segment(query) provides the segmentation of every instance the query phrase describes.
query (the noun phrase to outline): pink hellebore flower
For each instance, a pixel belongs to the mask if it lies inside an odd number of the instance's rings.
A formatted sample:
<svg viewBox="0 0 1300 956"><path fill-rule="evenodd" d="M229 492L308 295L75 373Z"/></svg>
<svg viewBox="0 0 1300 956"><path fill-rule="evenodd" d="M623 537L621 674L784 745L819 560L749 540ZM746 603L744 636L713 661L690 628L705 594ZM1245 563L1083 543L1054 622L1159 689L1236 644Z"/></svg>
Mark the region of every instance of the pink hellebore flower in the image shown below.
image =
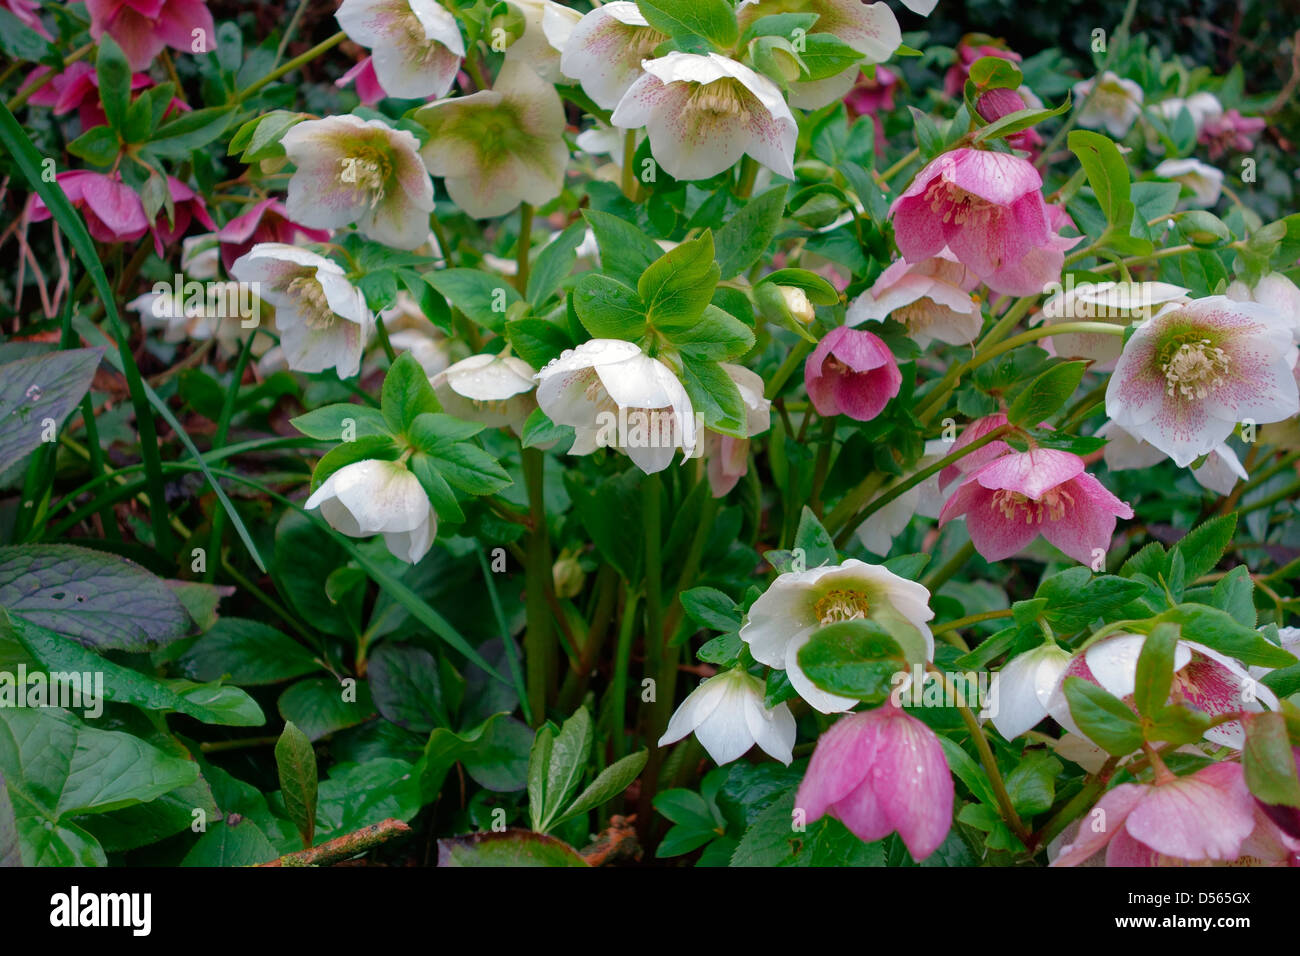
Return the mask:
<svg viewBox="0 0 1300 956"><path fill-rule="evenodd" d="M874 80L860 72L858 80L843 99L851 116L874 115L883 112L888 112L894 108L894 88L898 81L898 75L884 66L876 66Z"/></svg>
<svg viewBox="0 0 1300 956"><path fill-rule="evenodd" d="M1186 777L1159 776L1154 784L1125 783L1108 791L1084 819L1078 835L1051 866L1078 866L1104 850L1107 866L1187 865L1193 863L1237 861L1257 825L1256 811L1239 763L1215 763Z"/></svg>
<svg viewBox="0 0 1300 956"><path fill-rule="evenodd" d="M187 185L173 177L168 177L168 186L174 210L174 219L169 223L165 209L161 211L153 226L154 243L157 254L162 258L165 246L174 243L184 235L193 220L197 220L209 230L215 229L216 225L209 214L203 197L195 192Z"/></svg>
<svg viewBox="0 0 1300 956"><path fill-rule="evenodd" d="M958 459L955 463L944 468L939 475L940 487L945 488L963 475L968 474L1012 451L1010 446L1002 439L997 439ZM964 428L948 453L954 453L961 450L990 432L1008 424L1007 416L1002 411L974 420Z"/></svg>
<svg viewBox="0 0 1300 956"><path fill-rule="evenodd" d="M749 437L740 438L706 429L704 436L704 454L708 461L707 474L713 498L721 498L731 491L748 470L749 454ZM767 431L770 426L770 401L764 397L764 384L762 378L745 367L728 363L719 364L736 385L746 409L746 433L751 437Z"/></svg>
<svg viewBox="0 0 1300 956"><path fill-rule="evenodd" d="M56 179L72 205L82 213L91 236L98 241L108 243L129 242L139 239L148 231L149 226L140 197L118 178L95 172L78 170L57 174ZM31 212L31 221L38 222L50 218L50 212L39 197L34 197Z"/></svg>
<svg viewBox="0 0 1300 956"><path fill-rule="evenodd" d="M1051 215L1041 193L1042 178L1032 164L1016 155L964 148L939 155L919 172L909 187L895 200L890 210L899 251L911 263L938 255L945 246L996 292L1023 296L1042 291L1041 275L1049 270L1024 268L1022 264L1036 250L1054 249Z"/></svg>
<svg viewBox="0 0 1300 956"><path fill-rule="evenodd" d="M1265 129L1268 123L1262 118L1242 117L1236 109L1231 109L1205 121L1199 132L1198 142L1209 147L1209 155L1212 160L1217 159L1228 151L1248 152L1254 148L1254 135Z"/></svg>
<svg viewBox="0 0 1300 956"><path fill-rule="evenodd" d="M1013 113L1026 109L1029 105L1019 91L1006 88L993 88L981 93L976 102L976 109L985 120L991 123ZM1008 144L1014 148L1035 155L1044 144L1043 137L1032 127L1006 137Z"/></svg>
<svg viewBox="0 0 1300 956"><path fill-rule="evenodd" d="M90 33L93 39L98 40L107 32L122 49L133 71L144 70L165 46L183 52L207 52L215 48L215 29L212 16L203 0L86 0L91 19Z"/></svg>
<svg viewBox="0 0 1300 956"><path fill-rule="evenodd" d="M1292 321L1262 303L1235 301L1224 296L1213 296L1189 302L1172 302L1151 319L1139 326L1125 345L1105 394L1107 415L1120 426L1169 455L1182 468L1215 449L1231 434L1238 423L1249 419L1260 424L1282 421L1300 412L1300 397L1292 370Z"/></svg>
<svg viewBox="0 0 1300 956"><path fill-rule="evenodd" d="M843 717L820 737L796 797L796 808L805 811L808 823L827 814L836 818L861 839L871 843L896 830L915 860L928 857L942 844L951 827L954 792L952 776L938 738L925 724L888 703L879 708Z"/></svg>
<svg viewBox="0 0 1300 956"><path fill-rule="evenodd" d="M372 106L389 95L377 77L372 56L367 56L342 75L335 83L336 87L341 89L355 82L355 90L362 106Z"/></svg>
<svg viewBox="0 0 1300 956"><path fill-rule="evenodd" d="M444 97L454 84L465 51L463 39L456 19L446 8L433 0L345 0L334 14L340 26L352 40L372 50L371 65L384 90L398 98Z"/></svg>
<svg viewBox="0 0 1300 956"><path fill-rule="evenodd" d="M8 10L22 23L48 40L52 40L53 38L37 15L41 5L37 0L0 0L0 6Z"/></svg>
<svg viewBox="0 0 1300 956"><path fill-rule="evenodd" d="M292 245L299 236L308 241L323 242L329 240L330 232L324 229L312 229L291 220L285 204L274 198L268 198L254 205L246 212L231 220L215 234L221 245L221 258L227 272L231 271L234 262L258 244L268 242Z"/></svg>
<svg viewBox="0 0 1300 956"><path fill-rule="evenodd" d="M1237 661L1199 643L1180 639L1175 648L1174 677L1169 702L1184 703L1211 716L1243 711L1260 712L1266 705L1274 711L1280 706L1276 697L1268 687L1259 682ZM1070 677L1077 677L1101 687L1136 711L1134 700L1137 663L1146 638L1141 634L1117 633L1091 644L1075 656L1061 674L1048 702L1048 711L1055 720L1069 731L1084 736L1074 722L1064 690L1064 681ZM1212 743L1240 750L1245 744L1245 731L1238 720L1210 727L1203 736Z"/></svg>
<svg viewBox="0 0 1300 956"><path fill-rule="evenodd" d="M823 337L805 363L805 384L811 400L819 415L826 417L842 414L859 421L873 420L891 399L897 395L901 386L902 376L893 355L883 341L872 333L841 326L832 330Z"/></svg>
<svg viewBox="0 0 1300 956"><path fill-rule="evenodd" d="M935 339L953 345L969 344L978 336L983 320L978 297L971 294L981 280L944 247L938 255L916 263L901 259L894 262L884 271L871 288L856 299L849 307L846 324L853 328L865 321L883 321L888 316L905 325L910 336L923 348Z"/></svg>
<svg viewBox="0 0 1300 956"><path fill-rule="evenodd" d="M1107 550L1118 517L1133 518L1133 510L1103 487L1095 477L1086 473L1084 459L1064 451L1040 448L1022 453L1014 452L992 461L970 474L946 503L939 518L940 527L959 515L966 515L969 533L977 550L988 561L1000 561L1021 551L1039 534L1075 560L1091 565L1095 549Z"/></svg>

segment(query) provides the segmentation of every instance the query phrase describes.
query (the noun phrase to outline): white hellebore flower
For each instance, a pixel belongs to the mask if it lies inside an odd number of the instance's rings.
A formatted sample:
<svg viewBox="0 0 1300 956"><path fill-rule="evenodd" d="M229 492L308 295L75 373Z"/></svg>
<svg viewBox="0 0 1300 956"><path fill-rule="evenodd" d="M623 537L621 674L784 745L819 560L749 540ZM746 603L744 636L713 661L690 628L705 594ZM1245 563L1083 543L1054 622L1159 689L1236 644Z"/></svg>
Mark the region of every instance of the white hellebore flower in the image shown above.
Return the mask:
<svg viewBox="0 0 1300 956"><path fill-rule="evenodd" d="M1081 127L1092 129L1104 129L1117 139L1123 138L1142 111L1143 89L1134 81L1119 77L1111 71L1106 71L1098 77L1074 84L1073 93L1074 101L1082 104L1077 121Z"/></svg>
<svg viewBox="0 0 1300 956"><path fill-rule="evenodd" d="M1240 280L1236 280L1228 286L1225 293L1229 298L1239 301L1257 302L1271 309L1289 323L1294 341L1300 342L1300 290L1291 280L1281 273L1272 272L1259 279L1253 287L1248 287Z"/></svg>
<svg viewBox="0 0 1300 956"><path fill-rule="evenodd" d="M602 109L613 110L627 91L642 73L642 61L668 38L648 24L635 3L624 0L612 0L586 14L573 29L563 49L560 66L565 75L579 82L586 93Z"/></svg>
<svg viewBox="0 0 1300 956"><path fill-rule="evenodd" d="M673 178L685 180L707 179L725 171L746 154L778 175L792 179L797 124L779 88L770 80L738 62L714 53L703 55L674 52L662 58L643 61L644 74L632 84L612 114L611 124L624 129L646 128L653 157Z"/></svg>
<svg viewBox="0 0 1300 956"><path fill-rule="evenodd" d="M414 118L431 132L421 152L430 173L445 178L446 188L453 202L472 217L482 219L505 215L524 201L540 207L561 193L569 154L563 135L566 123L563 106L554 88L520 60L506 59L492 89L433 103L419 109Z"/></svg>
<svg viewBox="0 0 1300 956"><path fill-rule="evenodd" d="M895 15L886 2L865 3L860 0L743 0L736 10L742 31L765 16L789 13L810 13L818 16L809 32L834 36L861 54L866 64L884 63L902 43L901 31ZM861 63L856 63L839 73L820 79L791 82L789 90L789 104L802 109L819 109L843 98L853 86L860 73ZM933 9L937 0L912 0L906 7L925 16Z"/></svg>
<svg viewBox="0 0 1300 956"><path fill-rule="evenodd" d="M992 677L989 693L991 722L1006 740L1012 740L1031 729L1048 716L1048 705L1056 685L1071 659L1071 654L1053 642L1049 642L1019 655L1009 661Z"/></svg>
<svg viewBox="0 0 1300 956"><path fill-rule="evenodd" d="M445 411L457 418L491 427L510 427L518 434L528 416L536 405L532 393L535 387L535 370L523 360L513 356L477 354L455 363L431 378L431 383Z"/></svg>
<svg viewBox="0 0 1300 956"><path fill-rule="evenodd" d="M341 379L358 374L365 341L374 320L361 292L348 281L341 266L331 260L302 248L280 243L259 243L234 263L231 272L239 282L256 283L259 297L276 307L276 325L280 333L280 344L289 367L301 372L318 372L333 367Z"/></svg>
<svg viewBox="0 0 1300 956"><path fill-rule="evenodd" d="M430 213L434 209L433 184L417 150L417 140L409 131L393 129L383 122L348 114L300 123L289 130L282 139L287 158L297 166L289 182L287 198L288 217L299 224L315 228L336 229L354 222L361 235L396 248L414 249L428 240Z"/></svg>
<svg viewBox="0 0 1300 956"><path fill-rule="evenodd" d="M1044 302L1039 317L1048 324L1083 321L1108 323L1123 326L1138 324L1152 317L1168 302L1188 301L1188 288L1160 282L1107 281L1098 283L1085 282L1067 286ZM1098 371L1112 371L1122 351L1122 336L1099 333L1074 333L1052 336L1052 350L1059 356L1090 359Z"/></svg>
<svg viewBox="0 0 1300 956"><path fill-rule="evenodd" d="M955 256L945 247L938 254L913 265L900 258L887 267L871 288L860 295L850 304L845 325L856 327L867 321L882 321L889 316L906 326L910 337L924 349L934 340L954 345L963 345L974 341L982 328L983 316L973 291L980 283L979 277L957 261Z"/></svg>
<svg viewBox="0 0 1300 956"><path fill-rule="evenodd" d="M1149 468L1165 460L1166 454L1113 422L1109 421L1095 432L1098 437L1107 438L1107 444L1103 453L1105 464L1112 471L1132 470ZM1246 480L1248 475L1238 457L1231 447L1224 442L1208 453L1203 464L1192 471L1194 479L1202 486L1220 495L1230 494L1238 479Z"/></svg>
<svg viewBox="0 0 1300 956"><path fill-rule="evenodd" d="M1223 296L1213 296L1186 303L1172 302L1151 319L1139 326L1125 345L1107 387L1106 412L1115 423L1169 455L1181 468L1219 447L1239 423L1248 419L1260 424L1283 421L1300 412L1300 398L1293 372L1291 331L1286 320L1264 305L1234 301Z"/></svg>
<svg viewBox="0 0 1300 956"><path fill-rule="evenodd" d="M693 457L698 439L695 415L689 396L671 368L645 354L635 343L610 339L592 339L557 357L537 374L537 403L554 423L572 426L578 433L570 454L589 454L599 447L615 447L624 452L646 473L660 472L670 464L678 447L686 457Z"/></svg>
<svg viewBox="0 0 1300 956"><path fill-rule="evenodd" d="M1176 121L1182 109L1186 108L1198 135L1205 122L1224 113L1222 104L1215 95L1204 90L1185 99L1179 98L1169 98L1155 105L1151 108L1170 124Z"/></svg>
<svg viewBox="0 0 1300 956"><path fill-rule="evenodd" d="M411 98L440 97L446 95L454 83L466 49L455 17L435 0L344 0L335 15L340 26L351 40L372 50L372 61L376 76L385 92L394 97Z"/></svg>
<svg viewBox="0 0 1300 956"><path fill-rule="evenodd" d="M1221 170L1195 159L1190 158L1164 160L1154 168L1155 175L1181 183L1192 192L1192 197L1187 201L1187 205L1200 208L1209 208L1216 204L1221 194L1224 175Z"/></svg>
<svg viewBox="0 0 1300 956"><path fill-rule="evenodd" d="M415 299L405 290L400 290L393 305L380 313L390 344L397 353L411 352L427 376L432 377L449 365L448 340L441 330L430 322ZM376 353L382 354L382 349L374 349L364 369L367 373L379 368Z"/></svg>
<svg viewBox="0 0 1300 956"><path fill-rule="evenodd" d="M886 556L892 548L894 538L905 530L915 515L938 519L946 499L940 488L941 472L937 472L873 513L856 529L855 534L866 549L880 556ZM940 440L926 442L923 457L916 462L915 470L920 471L936 463L952 451L951 445Z"/></svg>
<svg viewBox="0 0 1300 956"><path fill-rule="evenodd" d="M414 565L430 550L436 533L437 517L418 479L401 462L368 459L346 465L331 474L307 500L305 509L320 508L322 517L336 530L350 537L360 538L382 533L389 552L401 560Z"/></svg>
<svg viewBox="0 0 1300 956"><path fill-rule="evenodd" d="M568 37L582 16L581 12L551 0L508 0L523 16L525 24L524 33L512 42L507 50L507 62L516 62L529 68L548 83L560 82L562 78L560 67L560 51L564 49Z"/></svg>
<svg viewBox="0 0 1300 956"><path fill-rule="evenodd" d="M894 637L914 631L903 648L910 661L933 660L934 641L927 623L935 615L928 605L930 592L920 584L898 576L882 566L871 565L854 558L839 564L780 574L752 606L738 636L746 642L755 661L786 671L792 685L803 699L823 714L849 710L858 701L821 690L813 684L798 665L798 652L820 628L838 622L861 619L888 620Z"/></svg>
<svg viewBox="0 0 1300 956"><path fill-rule="evenodd" d="M688 695L673 715L665 732L658 742L660 747L673 743L694 732L700 743L718 765L724 765L739 758L756 744L766 753L788 766L793 758L792 751L796 735L795 722L785 702L771 709L764 708L764 687L762 681L737 667L705 681Z"/></svg>

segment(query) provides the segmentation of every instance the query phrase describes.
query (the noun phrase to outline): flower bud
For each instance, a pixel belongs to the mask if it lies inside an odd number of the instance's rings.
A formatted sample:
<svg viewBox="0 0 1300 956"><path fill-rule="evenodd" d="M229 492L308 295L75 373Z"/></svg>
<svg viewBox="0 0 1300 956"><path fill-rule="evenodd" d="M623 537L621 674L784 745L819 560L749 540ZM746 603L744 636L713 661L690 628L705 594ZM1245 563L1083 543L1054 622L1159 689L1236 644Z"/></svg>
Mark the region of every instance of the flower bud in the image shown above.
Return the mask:
<svg viewBox="0 0 1300 956"><path fill-rule="evenodd" d="M780 292L785 305L793 318L805 325L813 321L815 317L815 311L804 289L792 286L777 286Z"/></svg>

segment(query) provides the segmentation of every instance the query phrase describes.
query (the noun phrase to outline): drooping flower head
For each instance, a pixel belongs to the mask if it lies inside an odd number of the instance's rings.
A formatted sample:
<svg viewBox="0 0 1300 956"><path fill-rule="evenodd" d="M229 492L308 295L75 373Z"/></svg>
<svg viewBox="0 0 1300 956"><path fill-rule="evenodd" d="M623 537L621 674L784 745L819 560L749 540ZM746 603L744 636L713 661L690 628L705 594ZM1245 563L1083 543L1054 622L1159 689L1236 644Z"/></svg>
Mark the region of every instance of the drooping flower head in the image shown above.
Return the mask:
<svg viewBox="0 0 1300 956"><path fill-rule="evenodd" d="M945 489L960 476L969 474L1011 451L1010 445L1000 439L996 439L959 458L940 472L939 477L940 486ZM950 449L951 453L958 452L989 433L1008 424L1007 416L1002 411L977 419L964 427Z"/></svg>
<svg viewBox="0 0 1300 956"><path fill-rule="evenodd" d="M1236 280L1224 291L1228 298L1244 302L1254 302L1264 306L1289 324L1294 340L1300 344L1300 288L1286 276L1278 272L1271 272L1258 279L1253 286L1247 286L1242 280Z"/></svg>
<svg viewBox="0 0 1300 956"><path fill-rule="evenodd" d="M826 417L842 414L859 421L868 421L876 417L901 388L902 376L892 353L884 342L872 333L841 326L832 330L823 337L805 363L805 384L810 398L819 415Z"/></svg>
<svg viewBox="0 0 1300 956"><path fill-rule="evenodd" d="M1011 740L1033 728L1049 715L1048 707L1061 675L1070 663L1071 655L1052 640L1010 659L993 677L989 689L991 722L1006 740Z"/></svg>
<svg viewBox="0 0 1300 956"><path fill-rule="evenodd" d="M910 336L924 349L933 339L953 345L969 344L978 336L983 320L978 298L971 293L981 280L944 247L938 255L913 264L904 259L897 260L887 267L870 289L850 304L846 320L847 326L856 327L866 321L881 321L892 318L906 326Z"/></svg>
<svg viewBox="0 0 1300 956"><path fill-rule="evenodd" d="M203 0L87 0L86 6L91 18L90 32L93 39L98 40L106 33L120 46L133 72L145 70L165 46L188 54L195 50L195 43L201 40L203 44L202 53L216 49L216 34L212 16Z"/></svg>
<svg viewBox="0 0 1300 956"><path fill-rule="evenodd" d="M527 417L536 406L534 395L536 373L533 368L515 356L478 354L457 362L432 377L431 383L444 409L455 417L493 427L509 427L519 433Z"/></svg>
<svg viewBox="0 0 1300 956"><path fill-rule="evenodd" d="M384 90L391 96L409 98L440 97L447 94L455 80L465 48L455 16L434 0L344 0L335 15L341 28L354 41L372 50L372 62L375 73Z"/></svg>
<svg viewBox="0 0 1300 956"><path fill-rule="evenodd" d="M1223 171L1193 158L1164 160L1153 169L1156 175L1179 183L1190 191L1191 196L1185 200L1185 205L1197 208L1209 208L1214 206L1220 198L1224 177Z"/></svg>
<svg viewBox="0 0 1300 956"><path fill-rule="evenodd" d="M739 634L756 661L785 671L799 695L823 714L850 709L857 701L821 690L806 676L799 664L797 654L819 628L842 621L866 619L891 621L891 635L910 634L903 649L911 660L932 660L935 645L927 623L935 615L928 605L930 594L926 587L897 575L882 566L873 565L851 558L841 564L781 573L751 607Z"/></svg>
<svg viewBox="0 0 1300 956"><path fill-rule="evenodd" d="M795 799L796 809L804 810L808 823L827 814L836 818L863 841L872 842L896 831L916 861L924 860L942 844L951 827L955 788L944 752L934 732L922 722L888 703L878 708L841 717L819 740Z"/></svg>
<svg viewBox="0 0 1300 956"><path fill-rule="evenodd" d="M770 80L738 62L714 53L703 55L674 52L660 58L642 62L645 73L635 81L617 105L610 120L614 126L626 129L646 128L653 157L674 178L686 180L707 179L728 169L746 154L781 177L792 178L797 125L779 88Z"/></svg>
<svg viewBox="0 0 1300 956"><path fill-rule="evenodd" d="M708 462L707 473L712 496L719 499L731 491L748 470L749 454L749 438L767 431L770 426L770 402L764 395L764 384L762 378L747 368L729 363L720 363L721 367L736 385L746 410L746 432L749 437L743 439L706 429L704 437L704 454Z"/></svg>
<svg viewBox="0 0 1300 956"><path fill-rule="evenodd" d="M579 81L587 95L602 109L613 110L642 72L642 64L668 37L649 25L635 3L624 0L613 0L594 9L585 15L573 29L561 55L560 68L565 75Z"/></svg>
<svg viewBox="0 0 1300 956"><path fill-rule="evenodd" d="M525 201L537 207L555 198L562 191L569 152L563 138L565 123L563 105L553 87L541 81L528 65L508 58L491 89L430 104L418 110L415 118L431 133L421 153L430 172L445 179L447 191L455 204L474 218L490 218L506 214Z"/></svg>
<svg viewBox="0 0 1300 956"><path fill-rule="evenodd" d="M676 742L693 732L713 760L720 766L736 760L756 744L773 758L788 766L791 761L796 732L795 722L786 703L782 703L771 709L764 707L764 687L763 682L738 667L709 678L688 695L673 715L665 732L657 743L661 747Z"/></svg>
<svg viewBox="0 0 1300 956"><path fill-rule="evenodd" d="M405 465L394 461L367 459L346 465L331 474L307 500L304 506L308 510L320 507L322 517L336 530L345 535L358 538L382 534L389 551L400 560L413 564L419 561L431 548L436 533L437 517L418 479Z"/></svg>
<svg viewBox="0 0 1300 956"><path fill-rule="evenodd" d="M173 207L174 217L169 221L165 210L160 213L152 227L156 252L161 258L165 246L175 242L184 235L192 222L196 220L209 229L216 229L215 224L208 212L203 198L187 185L171 176L166 178Z"/></svg>
<svg viewBox="0 0 1300 956"><path fill-rule="evenodd" d="M428 216L434 207L432 182L417 150L418 144L411 132L394 129L379 120L367 120L349 114L298 123L281 139L287 156L297 167L289 182L287 204L290 217L306 226L333 229L355 223L359 232L375 241L403 249L414 249L428 240L429 232Z"/></svg>
<svg viewBox="0 0 1300 956"><path fill-rule="evenodd" d="M1210 159L1217 159L1229 151L1248 152L1255 148L1254 136L1266 128L1267 122L1264 118L1244 117L1234 108L1206 119L1198 131L1198 142L1208 146Z"/></svg>
<svg viewBox="0 0 1300 956"><path fill-rule="evenodd" d="M1041 285L1025 291L1023 277L1017 274L999 281L999 270L1014 268L1034 250L1051 247L1054 236L1048 209L1041 192L1042 178L1032 164L1016 155L963 148L941 154L924 167L889 209L900 254L909 262L918 262L939 254L946 246L959 261L997 292L1024 294L1041 291Z"/></svg>
<svg viewBox="0 0 1300 956"><path fill-rule="evenodd" d="M80 210L92 239L106 243L131 242L140 238L148 231L149 225L141 200L137 193L121 181L120 176L80 170L56 174L56 180L75 209ZM33 195L30 216L31 222L39 222L50 218L50 212L39 196Z"/></svg>
<svg viewBox="0 0 1300 956"><path fill-rule="evenodd" d="M894 539L906 529L914 516L919 515L933 519L939 517L944 501L940 488L940 475L934 474L885 505L872 512L854 532L865 548L877 555L885 556L890 552ZM927 468L946 456L950 450L948 443L935 440L926 443L923 455L914 466L917 471Z"/></svg>
<svg viewBox="0 0 1300 956"><path fill-rule="evenodd" d="M1117 139L1122 139L1142 113L1142 87L1107 70L1100 76L1074 84L1074 101L1083 104L1079 111L1078 123L1085 129L1103 129Z"/></svg>
<svg viewBox="0 0 1300 956"><path fill-rule="evenodd" d="M1082 821L1078 834L1053 862L1053 866L1077 866L1104 850L1106 866L1188 865L1197 863L1237 861L1256 826L1256 812L1239 763L1216 763L1186 777L1163 776L1153 784L1124 783L1108 791Z"/></svg>
<svg viewBox="0 0 1300 956"><path fill-rule="evenodd" d="M1290 323L1265 305L1212 296L1187 303L1172 302L1136 330L1125 346L1106 391L1107 415L1122 427L1169 455L1182 468L1223 443L1238 423L1248 419L1260 424L1280 421L1298 413L1300 402L1289 353L1292 343Z"/></svg>
<svg viewBox="0 0 1300 956"><path fill-rule="evenodd" d="M647 474L667 468L679 448L687 458L694 454L698 439L694 410L684 387L670 368L641 351L635 343L611 339L593 339L563 353L538 373L537 401L543 412L555 423L573 426L578 434L570 454L588 454L600 447L614 447L624 452Z"/></svg>
<svg viewBox="0 0 1300 956"><path fill-rule="evenodd" d="M1107 550L1118 517L1133 518L1132 509L1104 488L1096 478L1086 473L1083 459L1061 450L1037 448L1023 453L1011 452L970 473L942 509L939 525L965 514L971 539L978 552L988 561L999 561L1018 553L1040 534L1069 556L1082 563L1092 565L1095 549Z"/></svg>
<svg viewBox="0 0 1300 956"><path fill-rule="evenodd" d="M1113 421L1108 421L1094 434L1108 440L1103 453L1105 464L1112 471L1146 469L1165 461L1168 455L1129 432ZM1192 471L1194 479L1202 486L1220 495L1230 494L1238 479L1245 480L1249 477L1238 457L1231 447L1224 442L1208 453L1203 464Z"/></svg>
<svg viewBox="0 0 1300 956"><path fill-rule="evenodd" d="M357 375L366 337L374 320L360 291L348 281L341 266L331 260L302 248L276 243L262 243L234 263L231 274L241 282L258 283L257 292L260 298L276 307L276 320L281 336L281 345L290 368L305 372L319 372L334 366L341 379Z"/></svg>

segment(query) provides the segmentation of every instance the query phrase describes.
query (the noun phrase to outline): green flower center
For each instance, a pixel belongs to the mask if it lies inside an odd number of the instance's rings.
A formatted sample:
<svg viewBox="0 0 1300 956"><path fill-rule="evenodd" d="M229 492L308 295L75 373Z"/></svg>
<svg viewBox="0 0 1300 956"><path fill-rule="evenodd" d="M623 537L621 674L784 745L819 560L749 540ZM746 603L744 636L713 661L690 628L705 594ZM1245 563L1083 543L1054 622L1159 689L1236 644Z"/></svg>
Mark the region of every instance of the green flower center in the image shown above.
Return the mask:
<svg viewBox="0 0 1300 956"><path fill-rule="evenodd" d="M1018 521L1022 516L1026 524L1041 524L1045 516L1051 520L1060 520L1074 504L1073 496L1059 487L1048 490L1040 499L1032 499L1019 492L1001 489L994 493L991 507L1008 519Z"/></svg>
<svg viewBox="0 0 1300 956"><path fill-rule="evenodd" d="M1223 349L1213 345L1210 339L1203 338L1195 340L1176 342L1162 356L1161 368L1167 384L1166 395L1203 399L1208 395L1210 390L1223 382L1229 366L1228 356Z"/></svg>
<svg viewBox="0 0 1300 956"><path fill-rule="evenodd" d="M814 604L814 613L822 626L845 621L865 619L868 615L870 606L866 595L859 591L848 589L832 589Z"/></svg>

